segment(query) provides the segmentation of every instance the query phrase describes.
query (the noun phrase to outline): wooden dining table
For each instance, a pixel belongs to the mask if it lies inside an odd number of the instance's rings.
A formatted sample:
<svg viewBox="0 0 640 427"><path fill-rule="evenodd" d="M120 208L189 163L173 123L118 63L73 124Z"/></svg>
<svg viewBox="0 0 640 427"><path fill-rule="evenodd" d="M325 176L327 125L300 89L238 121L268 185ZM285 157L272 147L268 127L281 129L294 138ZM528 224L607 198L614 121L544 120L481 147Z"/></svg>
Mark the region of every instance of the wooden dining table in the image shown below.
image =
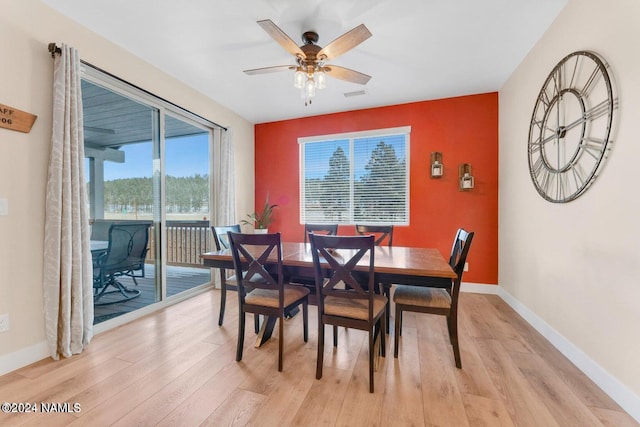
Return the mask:
<svg viewBox="0 0 640 427"><path fill-rule="evenodd" d="M424 284L426 279L435 277L453 279L457 278L456 274L437 248L428 248L393 246L376 246L374 252L374 283L394 283L420 286ZM282 258L285 280L291 277L300 277L313 278L313 259L310 244L297 242L282 242ZM201 257L205 266L216 268L233 269L234 267L230 248L217 251L203 253ZM270 338L276 319L269 318L265 321L258 337L256 346L260 346ZM368 271L369 259L365 255L356 266L356 270ZM275 254L272 258L276 263ZM349 258L347 253L344 258Z"/></svg>

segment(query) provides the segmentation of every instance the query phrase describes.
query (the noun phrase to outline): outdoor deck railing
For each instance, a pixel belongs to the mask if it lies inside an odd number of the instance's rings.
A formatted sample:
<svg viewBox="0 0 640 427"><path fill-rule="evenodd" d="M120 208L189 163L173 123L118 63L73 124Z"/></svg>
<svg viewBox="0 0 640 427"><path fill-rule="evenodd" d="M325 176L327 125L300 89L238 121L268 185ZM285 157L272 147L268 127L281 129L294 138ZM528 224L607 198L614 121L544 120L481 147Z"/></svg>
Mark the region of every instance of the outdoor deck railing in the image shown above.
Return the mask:
<svg viewBox="0 0 640 427"><path fill-rule="evenodd" d="M167 264L177 266L204 267L199 255L210 250L212 237L210 228L209 221L184 221L174 220L172 221L167 221ZM148 261L155 259L155 240L156 234L154 225L150 229L150 240L149 245L150 249L147 256Z"/></svg>
<svg viewBox="0 0 640 427"><path fill-rule="evenodd" d="M178 266L198 267L205 268L200 258L201 254L211 250L212 246L212 234L210 228L210 224L208 220L189 221L171 220L166 222L167 232L167 265ZM156 246L155 242L157 234L154 223L149 230L149 249L146 260L147 263L153 263L156 256ZM105 240L109 238L107 232L109 223L128 222L133 222L130 220L96 220L95 222L107 223L107 228L102 227L102 235L98 236L91 235L98 240Z"/></svg>

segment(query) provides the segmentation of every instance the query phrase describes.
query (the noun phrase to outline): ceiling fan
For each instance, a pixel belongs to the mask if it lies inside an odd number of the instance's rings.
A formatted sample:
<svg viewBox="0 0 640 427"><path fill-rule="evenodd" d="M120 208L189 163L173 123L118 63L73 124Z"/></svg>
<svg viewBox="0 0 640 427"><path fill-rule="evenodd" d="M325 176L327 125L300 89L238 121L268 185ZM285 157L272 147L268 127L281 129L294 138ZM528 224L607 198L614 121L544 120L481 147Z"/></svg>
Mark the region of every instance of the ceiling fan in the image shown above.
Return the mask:
<svg viewBox="0 0 640 427"><path fill-rule="evenodd" d="M282 30L270 20L256 21L266 32L288 52L296 57L296 65L284 65L245 70L245 74L252 75L290 70L295 70L294 77L294 87L301 89L301 93L306 105L311 104L311 98L315 95L316 89L323 89L326 84L325 79L326 75L353 83L364 85L370 80L371 76L343 67L325 64L326 62L332 60L357 46L372 35L364 24L359 25L331 42L325 48L316 44L319 38L317 33L313 31L308 31L302 34L303 45L299 46Z"/></svg>

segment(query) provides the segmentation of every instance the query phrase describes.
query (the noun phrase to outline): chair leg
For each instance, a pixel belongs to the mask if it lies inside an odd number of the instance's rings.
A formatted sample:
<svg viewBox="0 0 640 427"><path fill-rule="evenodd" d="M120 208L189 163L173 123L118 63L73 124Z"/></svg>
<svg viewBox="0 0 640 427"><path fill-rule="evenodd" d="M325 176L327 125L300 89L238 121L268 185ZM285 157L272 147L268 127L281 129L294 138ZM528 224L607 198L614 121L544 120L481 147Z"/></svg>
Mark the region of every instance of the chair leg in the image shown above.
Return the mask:
<svg viewBox="0 0 640 427"><path fill-rule="evenodd" d="M254 313L254 329L256 334L258 334L260 331L260 321L259 314Z"/></svg>
<svg viewBox="0 0 640 427"><path fill-rule="evenodd" d="M338 327L335 325L333 325L333 343L334 347L337 347L338 345Z"/></svg>
<svg viewBox="0 0 640 427"><path fill-rule="evenodd" d="M458 340L457 327L457 316L453 313L448 316L448 321L450 337L451 342L453 347L455 363L457 368L461 370L461 360Z"/></svg>
<svg viewBox="0 0 640 427"><path fill-rule="evenodd" d="M318 329L318 333L317 356L316 379L322 379L323 364L324 344L324 325L319 318Z"/></svg>
<svg viewBox="0 0 640 427"><path fill-rule="evenodd" d="M224 281L224 279L221 285L221 295L220 308L218 324L220 326L222 326L225 312L226 302L226 285Z"/></svg>
<svg viewBox="0 0 640 427"><path fill-rule="evenodd" d="M381 332L381 346L380 348L382 357L386 357L386 333L388 333L389 329L387 323L387 317L385 316L381 316L382 325Z"/></svg>
<svg viewBox="0 0 640 427"><path fill-rule="evenodd" d="M241 309L238 325L238 333L237 346L236 361L238 362L242 360L244 340L245 316L246 316L245 312Z"/></svg>
<svg viewBox="0 0 640 427"><path fill-rule="evenodd" d="M303 305L303 330L304 342L308 342L308 302L304 300Z"/></svg>
<svg viewBox="0 0 640 427"><path fill-rule="evenodd" d="M283 351L284 329L284 315L282 311L279 316L278 322L279 324L279 346L278 367L278 371L282 373L283 367Z"/></svg>
<svg viewBox="0 0 640 427"><path fill-rule="evenodd" d="M401 326L402 310L397 303L396 306L395 316L394 339L394 358L398 358L398 344L401 333Z"/></svg>
<svg viewBox="0 0 640 427"><path fill-rule="evenodd" d="M375 356L374 351L374 328L369 330L369 385L370 393L374 393L374 360ZM382 331L379 332L382 333Z"/></svg>
<svg viewBox="0 0 640 427"><path fill-rule="evenodd" d="M386 319L385 325L386 323L386 330L385 328L387 335L390 331L389 332L390 320L390 308L391 300L390 296L391 292L391 284L383 284L383 295L387 297L386 311L385 315Z"/></svg>

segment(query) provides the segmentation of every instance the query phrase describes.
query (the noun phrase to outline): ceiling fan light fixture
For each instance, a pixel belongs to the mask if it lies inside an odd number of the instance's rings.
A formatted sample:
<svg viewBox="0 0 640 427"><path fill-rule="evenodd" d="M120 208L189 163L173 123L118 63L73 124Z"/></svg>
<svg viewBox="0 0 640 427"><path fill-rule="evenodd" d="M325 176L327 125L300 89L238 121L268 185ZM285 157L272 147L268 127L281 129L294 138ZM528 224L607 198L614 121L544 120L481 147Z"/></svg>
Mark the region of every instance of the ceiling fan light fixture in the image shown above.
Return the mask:
<svg viewBox="0 0 640 427"><path fill-rule="evenodd" d="M326 86L326 75L323 71L319 71L314 74L314 77L315 85L317 89L324 89Z"/></svg>
<svg viewBox="0 0 640 427"><path fill-rule="evenodd" d="M294 85L297 89L301 89L304 88L307 77L306 73L302 71L300 67L299 66L294 74Z"/></svg>
<svg viewBox="0 0 640 427"><path fill-rule="evenodd" d="M326 73L330 72L331 77L363 85L367 83L371 77L360 72L337 66L325 66L325 61L330 61L352 49L371 36L370 32L363 23L343 34L324 47L316 45L319 38L317 33L313 31L306 31L302 37L304 45L299 46L281 29L269 19L257 21L259 25L277 42L288 52L296 57L296 66L288 66L284 65L247 70L243 71L250 75L266 73L277 71L294 70L294 87L300 90L306 106L311 104L311 98L315 96L316 90L320 90L326 87Z"/></svg>
<svg viewBox="0 0 640 427"><path fill-rule="evenodd" d="M316 92L316 85L314 80L312 76L306 80L305 86L303 90L303 97L307 98L311 98L315 96Z"/></svg>

